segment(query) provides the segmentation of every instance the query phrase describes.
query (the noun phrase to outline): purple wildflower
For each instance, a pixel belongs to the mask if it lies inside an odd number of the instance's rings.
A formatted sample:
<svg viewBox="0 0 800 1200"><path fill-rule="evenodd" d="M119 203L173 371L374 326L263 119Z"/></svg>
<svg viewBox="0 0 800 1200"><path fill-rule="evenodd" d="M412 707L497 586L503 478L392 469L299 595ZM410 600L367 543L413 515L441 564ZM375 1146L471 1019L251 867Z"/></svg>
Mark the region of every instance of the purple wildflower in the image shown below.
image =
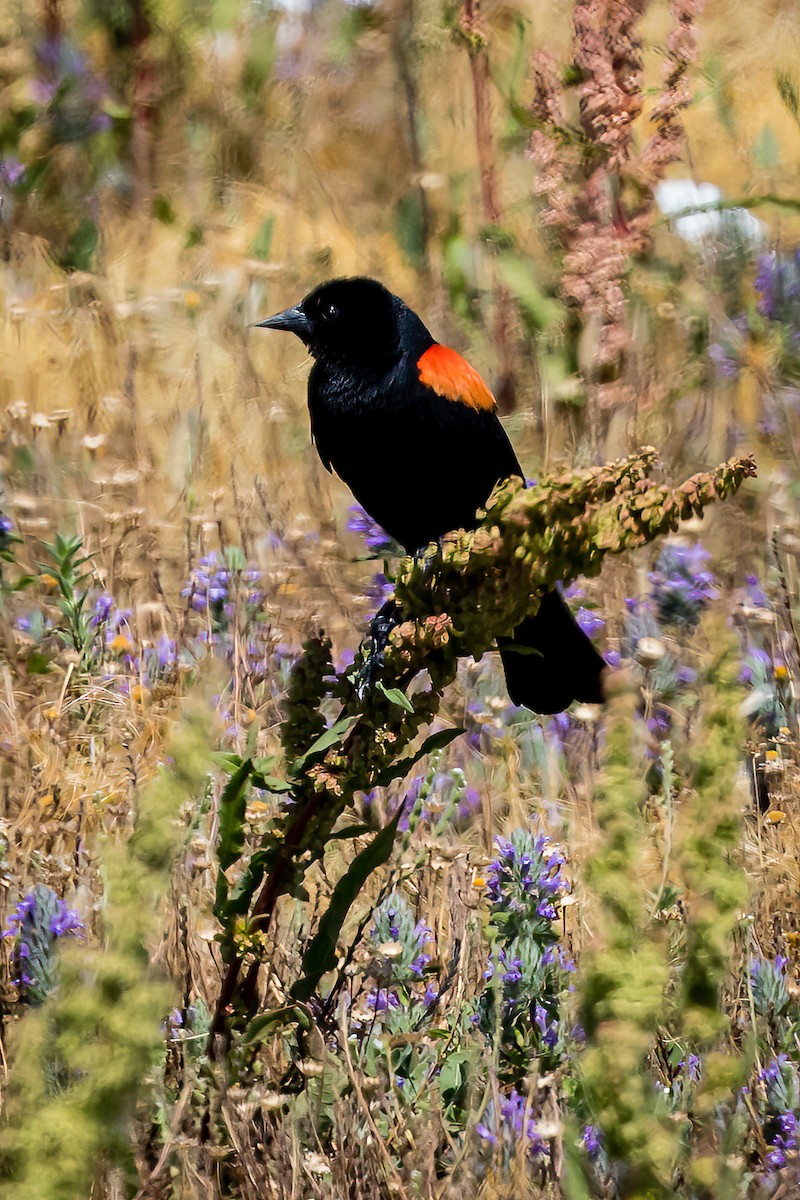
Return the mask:
<svg viewBox="0 0 800 1200"><path fill-rule="evenodd" d="M21 161L13 155L9 155L0 159L0 183L4 182L8 185L12 187L18 183L22 178L25 172L25 168Z"/></svg>
<svg viewBox="0 0 800 1200"><path fill-rule="evenodd" d="M719 374L725 378L734 378L738 375L739 369L739 363L730 352L730 347L724 346L718 343L714 343L709 346L708 354L710 359L714 364Z"/></svg>
<svg viewBox="0 0 800 1200"><path fill-rule="evenodd" d="M598 1126L587 1124L584 1129L581 1140L584 1149L591 1162L596 1162L602 1151L602 1133Z"/></svg>
<svg viewBox="0 0 800 1200"><path fill-rule="evenodd" d="M401 1002L398 996L395 992L385 988L377 988L367 996L367 1005L379 1013L400 1007Z"/></svg>
<svg viewBox="0 0 800 1200"><path fill-rule="evenodd" d="M372 555L379 556L392 553L396 547L394 540L369 515L359 503L349 507L350 515L347 522L347 530L357 533L363 538L366 547Z"/></svg>
<svg viewBox="0 0 800 1200"><path fill-rule="evenodd" d="M605 627L606 622L593 610L585 607L579 608L575 617L577 623L583 632L590 638L596 637Z"/></svg>
<svg viewBox="0 0 800 1200"><path fill-rule="evenodd" d="M57 912L50 920L50 932L55 939L71 933L76 933L85 929L78 913L67 905L65 901L59 899Z"/></svg>
<svg viewBox="0 0 800 1200"><path fill-rule="evenodd" d="M661 621L666 624L692 626L698 622L701 613L719 594L713 574L705 566L711 555L697 542L691 544L677 540L671 540L665 545L649 578L652 585L651 594Z"/></svg>

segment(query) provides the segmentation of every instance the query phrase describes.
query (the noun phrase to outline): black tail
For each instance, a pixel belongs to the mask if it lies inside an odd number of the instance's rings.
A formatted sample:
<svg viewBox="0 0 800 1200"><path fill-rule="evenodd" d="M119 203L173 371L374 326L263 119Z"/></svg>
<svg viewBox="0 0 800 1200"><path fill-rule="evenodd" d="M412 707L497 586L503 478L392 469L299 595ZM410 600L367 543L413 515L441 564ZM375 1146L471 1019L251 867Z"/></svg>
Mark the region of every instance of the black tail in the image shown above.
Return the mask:
<svg viewBox="0 0 800 1200"><path fill-rule="evenodd" d="M540 714L552 714L562 711L574 700L586 703L602 703L604 699L601 676L606 663L576 623L559 592L551 591L545 594L535 615L527 618L515 629L513 637L497 638L505 673L509 695L515 704L523 705Z"/></svg>

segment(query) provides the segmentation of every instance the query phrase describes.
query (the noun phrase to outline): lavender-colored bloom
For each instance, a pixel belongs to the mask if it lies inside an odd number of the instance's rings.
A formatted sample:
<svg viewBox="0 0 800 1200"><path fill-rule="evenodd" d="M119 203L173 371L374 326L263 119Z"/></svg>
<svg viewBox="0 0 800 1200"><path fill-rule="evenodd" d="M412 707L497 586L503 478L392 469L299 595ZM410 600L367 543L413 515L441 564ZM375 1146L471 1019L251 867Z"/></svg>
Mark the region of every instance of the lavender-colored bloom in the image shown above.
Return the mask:
<svg viewBox="0 0 800 1200"><path fill-rule="evenodd" d="M437 981L431 980L427 984L423 999L423 1003L427 1009L437 1003L439 995L439 986Z"/></svg>
<svg viewBox="0 0 800 1200"><path fill-rule="evenodd" d="M527 1103L524 1097L513 1088L508 1097L502 1098L498 1107L492 1100L487 1106L483 1121L476 1126L476 1133L482 1141L493 1147L502 1146L512 1158L519 1146L523 1145L529 1157L542 1159L549 1157L549 1147L540 1134L537 1120L532 1112L526 1116Z"/></svg>
<svg viewBox="0 0 800 1200"><path fill-rule="evenodd" d="M710 359L714 364L719 374L725 378L734 378L738 375L740 367L738 361L729 353L729 348L718 343L714 343L709 346L708 354Z"/></svg>
<svg viewBox="0 0 800 1200"><path fill-rule="evenodd" d="M115 601L113 596L107 593L104 593L97 597L94 607L94 611L90 619L90 624L94 629L107 622L115 606Z"/></svg>
<svg viewBox="0 0 800 1200"><path fill-rule="evenodd" d="M396 993L385 988L379 988L371 992L367 997L367 1005L378 1013L385 1012L393 1008L400 1008L401 1002Z"/></svg>
<svg viewBox="0 0 800 1200"><path fill-rule="evenodd" d="M43 38L36 47L37 64L41 73L32 83L32 93L36 103L47 110L43 117L48 122L54 141L66 144L83 141L95 134L107 131L111 126L111 117L104 109L110 95L107 84L90 69L84 56L73 43L61 36Z"/></svg>
<svg viewBox="0 0 800 1200"><path fill-rule="evenodd" d="M757 576L752 573L748 573L745 578L745 583L748 601L752 606L767 609L771 607L769 599L762 587Z"/></svg>
<svg viewBox="0 0 800 1200"><path fill-rule="evenodd" d="M505 969L502 973L501 977L504 983L513 985L521 981L522 977L522 960L518 958L507 959L503 951L500 951L500 959Z"/></svg>
<svg viewBox="0 0 800 1200"><path fill-rule="evenodd" d="M376 572L372 577L366 593L372 603L377 606L381 606L394 594L394 585L388 580L383 572Z"/></svg>
<svg viewBox="0 0 800 1200"><path fill-rule="evenodd" d="M583 632L590 638L596 637L605 627L606 622L594 611L585 607L580 607L575 616L576 622Z"/></svg>
<svg viewBox="0 0 800 1200"><path fill-rule="evenodd" d="M410 906L403 896L393 892L373 913L374 922L371 933L374 941L379 945L390 941L398 943L403 948L399 957L392 958L387 965L396 981L401 984L408 984L420 980L431 959L430 955L424 952L424 947L431 937L431 930L421 922L415 922Z"/></svg>
<svg viewBox="0 0 800 1200"><path fill-rule="evenodd" d="M534 1011L534 1021L542 1036L542 1038L546 1046L551 1049L557 1044L558 1038L558 1025L557 1020L553 1019L543 1005L536 1003Z"/></svg>
<svg viewBox="0 0 800 1200"><path fill-rule="evenodd" d="M467 786L459 803L457 809L457 814L460 820L465 821L480 807L481 801L478 790L471 786Z"/></svg>
<svg viewBox="0 0 800 1200"><path fill-rule="evenodd" d="M493 1146L497 1145L498 1140L497 1136L488 1128L486 1124L481 1122L476 1125L476 1132L481 1139Z"/></svg>
<svg viewBox="0 0 800 1200"><path fill-rule="evenodd" d="M508 1097L502 1101L500 1106L502 1119L518 1141L523 1140L531 1157L544 1157L548 1155L548 1147L539 1134L536 1120L531 1114L525 1119L526 1099L513 1088Z"/></svg>
<svg viewBox="0 0 800 1200"><path fill-rule="evenodd" d="M396 543L370 516L359 503L349 507L350 515L347 522L347 530L360 534L371 554L379 556L392 553L396 548Z"/></svg>
<svg viewBox="0 0 800 1200"><path fill-rule="evenodd" d="M25 167L19 159L12 155L8 155L0 159L0 183L4 182L12 187L20 181L25 173Z"/></svg>
<svg viewBox="0 0 800 1200"><path fill-rule="evenodd" d="M59 900L56 914L50 919L50 931L55 939L71 933L75 933L85 929L78 913L67 905L65 901Z"/></svg>
<svg viewBox="0 0 800 1200"><path fill-rule="evenodd" d="M345 648L338 657L334 664L335 669L338 675L349 669L353 664L355 660L355 651L350 648Z"/></svg>
<svg viewBox="0 0 800 1200"><path fill-rule="evenodd" d="M35 1004L42 1003L56 983L56 962L54 949L57 939L70 934L77 934L84 928L79 915L45 885L39 883L21 899L9 917L7 927L2 933L2 938L13 939L13 959L17 968L16 984L25 1000Z"/></svg>
<svg viewBox="0 0 800 1200"><path fill-rule="evenodd" d="M700 1057L694 1053L690 1053L686 1060L681 1060L678 1064L679 1068L685 1070L688 1077L693 1083L699 1081L701 1074L702 1063Z"/></svg>
<svg viewBox="0 0 800 1200"><path fill-rule="evenodd" d="M584 1149L587 1155L592 1162L596 1162L602 1151L602 1133L598 1126L587 1124L584 1129L581 1140Z"/></svg>
<svg viewBox="0 0 800 1200"><path fill-rule="evenodd" d="M654 570L649 576L652 587L651 595L656 607L659 618L663 623L690 626L696 624L702 611L719 595L714 576L704 567L711 555L697 542L690 544L682 541L674 540L667 542L660 554Z"/></svg>

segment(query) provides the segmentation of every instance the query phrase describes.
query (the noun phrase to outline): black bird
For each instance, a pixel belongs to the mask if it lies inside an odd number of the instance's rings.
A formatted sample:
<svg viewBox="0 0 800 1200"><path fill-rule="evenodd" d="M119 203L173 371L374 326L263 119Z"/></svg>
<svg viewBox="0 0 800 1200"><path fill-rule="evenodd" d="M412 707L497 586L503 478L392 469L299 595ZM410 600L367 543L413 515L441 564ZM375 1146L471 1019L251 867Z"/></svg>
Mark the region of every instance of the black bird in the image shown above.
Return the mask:
<svg viewBox="0 0 800 1200"><path fill-rule="evenodd" d="M324 466L342 477L366 512L411 554L453 529L476 527L476 513L501 479L524 475L496 411L496 400L478 373L456 351L437 343L419 317L379 282L365 277L325 282L294 306L259 323L258 327L290 331L299 337L315 360L309 376L308 395L312 437ZM603 699L601 676L605 662L573 619L558 590L546 592L536 613L517 626L512 638L497 639L511 700L540 713L560 712L574 700L599 704Z"/></svg>

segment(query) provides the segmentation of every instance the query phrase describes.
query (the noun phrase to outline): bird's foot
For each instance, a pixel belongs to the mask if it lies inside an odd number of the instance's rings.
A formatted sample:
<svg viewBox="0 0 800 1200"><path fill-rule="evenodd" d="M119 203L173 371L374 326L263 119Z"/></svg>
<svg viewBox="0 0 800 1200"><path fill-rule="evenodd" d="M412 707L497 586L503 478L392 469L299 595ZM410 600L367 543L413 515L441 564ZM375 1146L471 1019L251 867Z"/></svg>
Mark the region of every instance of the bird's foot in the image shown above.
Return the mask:
<svg viewBox="0 0 800 1200"><path fill-rule="evenodd" d="M371 646L356 676L356 694L361 703L367 695L376 685L385 663L385 652L391 632L399 623L399 607L393 598L385 603L371 621L369 631Z"/></svg>

